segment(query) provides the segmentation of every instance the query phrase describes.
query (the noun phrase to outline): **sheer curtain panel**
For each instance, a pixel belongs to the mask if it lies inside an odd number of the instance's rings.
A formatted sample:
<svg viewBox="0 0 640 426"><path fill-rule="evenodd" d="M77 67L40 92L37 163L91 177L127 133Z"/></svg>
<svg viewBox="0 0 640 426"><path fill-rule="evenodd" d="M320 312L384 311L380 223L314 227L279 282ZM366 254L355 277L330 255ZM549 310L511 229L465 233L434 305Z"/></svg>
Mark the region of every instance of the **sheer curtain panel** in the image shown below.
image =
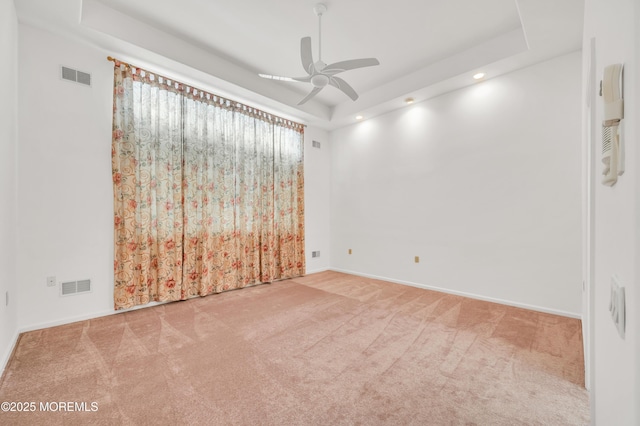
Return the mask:
<svg viewBox="0 0 640 426"><path fill-rule="evenodd" d="M303 275L305 270L304 241L304 186L302 126L116 61L114 69L114 93L112 159L114 194L115 257L114 296L115 309L123 309L153 301L175 301L243 287L254 284Z"/></svg>

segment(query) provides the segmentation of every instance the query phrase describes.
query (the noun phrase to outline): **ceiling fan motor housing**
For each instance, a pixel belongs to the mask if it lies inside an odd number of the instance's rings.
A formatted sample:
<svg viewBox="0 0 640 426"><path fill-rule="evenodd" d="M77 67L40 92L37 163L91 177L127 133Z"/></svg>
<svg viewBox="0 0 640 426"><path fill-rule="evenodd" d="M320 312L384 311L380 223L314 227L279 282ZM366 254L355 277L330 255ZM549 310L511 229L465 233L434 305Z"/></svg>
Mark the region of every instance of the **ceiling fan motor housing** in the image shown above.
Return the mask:
<svg viewBox="0 0 640 426"><path fill-rule="evenodd" d="M314 87L318 88L322 88L326 86L329 82L329 77L325 75L321 74L317 74L311 77L311 82Z"/></svg>

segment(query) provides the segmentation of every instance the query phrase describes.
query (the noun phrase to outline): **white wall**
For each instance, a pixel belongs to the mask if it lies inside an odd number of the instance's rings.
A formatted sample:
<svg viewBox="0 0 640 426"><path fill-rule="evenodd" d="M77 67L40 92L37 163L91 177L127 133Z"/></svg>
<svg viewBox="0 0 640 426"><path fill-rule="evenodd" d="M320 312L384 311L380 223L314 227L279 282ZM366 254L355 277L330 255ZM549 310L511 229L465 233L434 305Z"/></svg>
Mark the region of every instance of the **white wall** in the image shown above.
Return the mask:
<svg viewBox="0 0 640 426"><path fill-rule="evenodd" d="M305 208L306 270L308 274L329 269L330 263L330 175L331 146L328 132L318 128L305 127ZM311 258L312 251L320 251L320 257ZM320 142L320 148L312 148L313 140Z"/></svg>
<svg viewBox="0 0 640 426"><path fill-rule="evenodd" d="M108 52L26 25L20 25L19 63L20 73L18 221L19 225L18 260L20 299L18 322L20 329L28 329L113 313L113 248L111 160L112 63L105 60ZM327 269L329 260L328 227L329 214L328 142L319 153L311 148L311 139L327 142L327 132L307 127L305 142L305 169L307 267L309 271ZM58 297L58 287L46 288L46 276L55 275L61 281L90 278L94 286L93 293L62 297ZM59 77L60 64L92 73L93 84L91 88L63 81ZM322 258L310 260L311 250L321 250ZM136 57L136 51L125 52L131 57Z"/></svg>
<svg viewBox="0 0 640 426"><path fill-rule="evenodd" d="M591 39L596 38L596 85L591 89L597 91L604 67L612 63L625 63L625 118L622 123L626 152L626 171L615 186L610 188L600 184L601 165L597 155L592 173L595 174L595 212L594 279L592 285L592 336L594 344L592 378L592 409L596 412L592 420L599 425L640 425L640 340L638 336L638 311L640 296L638 292L640 241L640 174L637 169L640 164L640 151L638 147L638 124L640 117L638 109L640 74L638 70L640 42L640 6L637 1L623 0L586 0L583 50L588 53ZM619 337L608 312L611 274L617 274L625 288L627 301L626 308L627 329L624 340ZM595 121L596 126L595 153L602 149L599 134L603 115L601 98L596 97ZM586 57L584 67L589 69ZM584 94L588 90L585 81Z"/></svg>
<svg viewBox="0 0 640 426"><path fill-rule="evenodd" d="M571 315L581 315L581 238L580 53L576 52L505 75L332 132L331 241L331 266L335 269L391 279ZM414 263L414 256L420 256L420 263Z"/></svg>
<svg viewBox="0 0 640 426"><path fill-rule="evenodd" d="M19 42L19 105L18 188L19 239L18 243L19 299L18 323L21 328L30 328L108 313L113 310L113 211L111 173L112 64L106 60L106 53L79 43L70 42L55 35L26 25L20 25ZM58 282L85 279L92 279L93 292L75 296L59 297L59 287L46 287L46 276L56 276ZM60 79L60 65L92 73L92 88Z"/></svg>
<svg viewBox="0 0 640 426"><path fill-rule="evenodd" d="M0 0L0 56L3 60L0 69L0 135L0 321L0 372L2 371L13 347L16 337L16 312L17 300L15 244L17 240L16 231L16 176L17 114L18 97L17 93L18 31L18 22L12 0ZM8 291L10 305L6 305L5 296Z"/></svg>

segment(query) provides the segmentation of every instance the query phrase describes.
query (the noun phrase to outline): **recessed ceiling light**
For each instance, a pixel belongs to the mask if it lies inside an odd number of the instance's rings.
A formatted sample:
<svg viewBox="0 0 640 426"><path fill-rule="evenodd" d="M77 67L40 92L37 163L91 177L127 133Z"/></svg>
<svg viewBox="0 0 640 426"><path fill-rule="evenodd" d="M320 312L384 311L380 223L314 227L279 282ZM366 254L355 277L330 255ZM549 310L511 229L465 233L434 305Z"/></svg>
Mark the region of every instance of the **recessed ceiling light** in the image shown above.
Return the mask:
<svg viewBox="0 0 640 426"><path fill-rule="evenodd" d="M405 99L404 102L409 105L413 104L415 101L415 99L411 97L409 97Z"/></svg>
<svg viewBox="0 0 640 426"><path fill-rule="evenodd" d="M473 74L473 78L476 80L479 80L485 77L486 74L482 72L480 72L474 75Z"/></svg>
<svg viewBox="0 0 640 426"><path fill-rule="evenodd" d="M364 117L362 115L358 115L354 118L356 118L356 120L362 120Z"/></svg>

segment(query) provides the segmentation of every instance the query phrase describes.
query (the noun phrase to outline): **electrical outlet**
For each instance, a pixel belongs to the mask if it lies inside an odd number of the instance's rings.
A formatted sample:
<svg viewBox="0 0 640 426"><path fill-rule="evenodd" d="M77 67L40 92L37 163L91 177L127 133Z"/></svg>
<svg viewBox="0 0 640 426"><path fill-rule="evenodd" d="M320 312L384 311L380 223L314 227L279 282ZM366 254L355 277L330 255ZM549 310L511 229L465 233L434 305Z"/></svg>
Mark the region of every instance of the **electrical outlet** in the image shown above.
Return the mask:
<svg viewBox="0 0 640 426"><path fill-rule="evenodd" d="M415 256L414 258L414 262L417 263L421 262L420 261L419 256Z"/></svg>
<svg viewBox="0 0 640 426"><path fill-rule="evenodd" d="M56 277L54 276L50 276L46 278L46 282L48 287L52 287L56 286Z"/></svg>
<svg viewBox="0 0 640 426"><path fill-rule="evenodd" d="M352 249L348 249L348 254L351 255L352 253Z"/></svg>

